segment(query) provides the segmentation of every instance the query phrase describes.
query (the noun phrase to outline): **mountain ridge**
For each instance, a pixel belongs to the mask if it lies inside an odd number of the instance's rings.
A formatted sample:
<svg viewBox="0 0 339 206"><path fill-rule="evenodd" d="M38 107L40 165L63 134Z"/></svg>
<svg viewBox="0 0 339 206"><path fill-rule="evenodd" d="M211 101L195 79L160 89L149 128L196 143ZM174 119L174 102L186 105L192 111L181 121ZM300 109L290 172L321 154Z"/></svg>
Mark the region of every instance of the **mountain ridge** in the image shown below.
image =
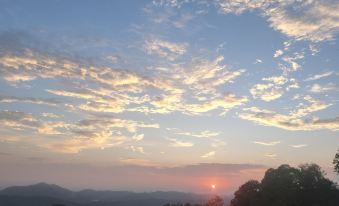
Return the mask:
<svg viewBox="0 0 339 206"><path fill-rule="evenodd" d="M162 205L171 202L184 203L188 202L193 203L201 203L206 201L211 195L180 192L174 191L165 191L143 192L140 193L128 191L123 191L103 190L85 189L78 191L74 191L67 189L55 184L50 184L42 182L36 184L23 186L12 186L0 190L0 205L7 205L3 202L14 201L10 199L18 199L24 201L33 202L37 205L40 204L36 202L47 202L62 202L59 204L65 204L73 206L81 205L92 206L116 205L123 206L131 206L135 205L144 206L153 206ZM21 202L17 203L9 204L15 206L23 206ZM229 197L225 197L225 201L229 201Z"/></svg>

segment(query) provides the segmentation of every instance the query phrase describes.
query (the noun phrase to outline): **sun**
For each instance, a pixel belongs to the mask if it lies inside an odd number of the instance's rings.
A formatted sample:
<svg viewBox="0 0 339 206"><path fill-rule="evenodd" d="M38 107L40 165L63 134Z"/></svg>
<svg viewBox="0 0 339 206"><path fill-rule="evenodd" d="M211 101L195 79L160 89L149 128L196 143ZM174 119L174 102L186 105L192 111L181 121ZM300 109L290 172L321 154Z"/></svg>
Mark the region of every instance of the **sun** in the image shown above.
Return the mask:
<svg viewBox="0 0 339 206"><path fill-rule="evenodd" d="M215 184L212 184L211 187L213 189L217 188L216 187Z"/></svg>

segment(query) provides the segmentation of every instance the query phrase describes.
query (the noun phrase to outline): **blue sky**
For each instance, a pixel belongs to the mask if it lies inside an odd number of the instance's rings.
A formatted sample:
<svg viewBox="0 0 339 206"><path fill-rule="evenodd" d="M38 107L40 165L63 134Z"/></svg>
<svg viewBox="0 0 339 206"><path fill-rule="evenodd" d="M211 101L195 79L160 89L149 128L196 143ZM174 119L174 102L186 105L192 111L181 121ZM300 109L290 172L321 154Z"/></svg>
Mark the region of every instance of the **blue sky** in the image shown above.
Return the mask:
<svg viewBox="0 0 339 206"><path fill-rule="evenodd" d="M100 181L96 181L94 187L100 188L127 189L136 190L175 189L189 191L206 192L206 185L218 180L217 187L222 192L230 192L248 178L261 178L265 168L287 163L294 165L310 162L318 163L334 178L331 172L331 161L338 147L338 101L339 49L338 45L339 17L337 12L339 5L336 1L235 1L231 0L199 1L192 0L184 1L56 1L12 1L0 0L0 131L0 158L3 173L0 185L21 184L43 181L58 183L74 188L91 187L94 183L85 184L82 178L72 181L66 181L64 176L76 174L85 179L89 178L92 167L105 174ZM189 179L186 186L169 183L177 176L183 177L193 171L191 165L195 165L202 183L194 186L195 179ZM111 173L107 171L117 167L124 171L130 171L132 167L138 167L138 174ZM153 185L145 182L148 172L156 174L158 182ZM173 168L185 168L167 178L168 182L159 180L172 173ZM62 175L46 172L59 165ZM210 171L219 171L221 166L227 176L222 176ZM133 177L139 181L121 183L117 180L127 180ZM32 176L26 176L19 171L30 170ZM35 168L47 168L42 174Z"/></svg>

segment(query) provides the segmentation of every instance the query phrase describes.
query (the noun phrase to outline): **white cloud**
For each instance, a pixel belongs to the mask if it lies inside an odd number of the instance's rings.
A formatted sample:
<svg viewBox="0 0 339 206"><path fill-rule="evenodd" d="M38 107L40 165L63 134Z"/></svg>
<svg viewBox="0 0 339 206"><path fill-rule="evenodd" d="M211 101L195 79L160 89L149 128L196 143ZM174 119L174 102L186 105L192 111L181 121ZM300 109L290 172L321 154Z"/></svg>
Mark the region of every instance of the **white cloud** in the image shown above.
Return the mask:
<svg viewBox="0 0 339 206"><path fill-rule="evenodd" d="M137 153L145 154L144 148L140 146L136 147L138 146L134 146L132 144L129 148L134 152L139 152Z"/></svg>
<svg viewBox="0 0 339 206"><path fill-rule="evenodd" d="M331 0L317 1L282 1L260 0L256 1L240 0L220 0L217 1L221 11L225 13L231 13L240 14L247 11L255 10L259 10L263 16L267 18L272 28L279 31L289 37L299 40L309 40L315 42L330 40L334 39L334 37L339 31L339 25L338 21L339 15L337 11L339 10L339 2Z"/></svg>
<svg viewBox="0 0 339 206"><path fill-rule="evenodd" d="M253 141L254 144L257 144L265 146L274 146L281 143L280 141L267 142L259 141Z"/></svg>
<svg viewBox="0 0 339 206"><path fill-rule="evenodd" d="M339 92L339 86L332 83L329 83L325 85L313 84L311 88L310 87L310 92L317 93L334 92Z"/></svg>
<svg viewBox="0 0 339 206"><path fill-rule="evenodd" d="M282 55L283 55L283 51L281 50L276 50L274 54L275 59L276 58Z"/></svg>
<svg viewBox="0 0 339 206"><path fill-rule="evenodd" d="M249 108L244 109L245 112L240 114L239 117L243 119L252 121L261 125L271 126L284 129L293 131L302 130L306 131L309 130L317 130L326 129L334 131L339 130L339 118L327 119L321 119L314 117L301 119L304 117L310 114L310 113L324 109L330 106L329 104L325 104L319 101L315 101L310 104L312 105L302 107L296 110L291 112L290 115L286 115L280 114L270 110L260 109L255 107Z"/></svg>
<svg viewBox="0 0 339 206"><path fill-rule="evenodd" d="M296 148L301 148L309 146L306 144L298 144L296 145L290 145L291 147Z"/></svg>
<svg viewBox="0 0 339 206"><path fill-rule="evenodd" d="M189 136L201 138L207 138L217 136L221 133L217 132L212 132L208 130L203 131L194 133L190 132L180 132L176 133L176 134Z"/></svg>
<svg viewBox="0 0 339 206"><path fill-rule="evenodd" d="M212 157L216 155L216 152L215 151L211 151L201 156L203 158L207 158Z"/></svg>
<svg viewBox="0 0 339 206"><path fill-rule="evenodd" d="M168 139L171 143L170 145L173 147L193 147L194 145L194 143L186 141L179 140L174 138L168 138Z"/></svg>
<svg viewBox="0 0 339 206"><path fill-rule="evenodd" d="M185 43L175 43L158 39L154 38L155 39L150 39L145 42L144 47L147 53L151 54L155 54L161 57L162 57L166 58L170 60L174 60L178 57L186 53L187 49L187 44Z"/></svg>
<svg viewBox="0 0 339 206"><path fill-rule="evenodd" d="M307 78L303 81L312 81L320 79L326 77L330 76L335 73L332 71L328 71L330 72L320 73L322 74L317 74L313 76Z"/></svg>
<svg viewBox="0 0 339 206"><path fill-rule="evenodd" d="M42 104L53 106L60 104L60 101L59 101L55 99L46 99L40 98L26 97L8 96L1 96L0 94L0 103L11 103L15 102L22 103Z"/></svg>
<svg viewBox="0 0 339 206"><path fill-rule="evenodd" d="M276 159L277 155L278 154L271 153L267 153L266 152L265 157L267 157L271 159Z"/></svg>

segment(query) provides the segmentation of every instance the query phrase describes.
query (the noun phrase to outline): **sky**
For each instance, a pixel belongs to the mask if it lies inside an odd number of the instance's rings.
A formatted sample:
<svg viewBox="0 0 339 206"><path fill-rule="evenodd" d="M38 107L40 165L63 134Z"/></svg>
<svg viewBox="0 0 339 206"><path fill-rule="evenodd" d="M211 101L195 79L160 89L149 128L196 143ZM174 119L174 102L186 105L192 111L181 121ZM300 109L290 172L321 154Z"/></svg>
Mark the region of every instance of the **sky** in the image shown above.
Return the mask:
<svg viewBox="0 0 339 206"><path fill-rule="evenodd" d="M231 193L249 179L261 179L267 168L288 164L295 166L305 163L318 163L327 173L329 178L339 181L332 171L332 160L339 146L339 40L339 2L334 0L303 1L283 0L156 0L152 1L64 0L0 0L0 187L30 184L40 182L54 183L72 189L81 189L85 188L142 191L171 190L205 193L214 192ZM211 184L217 185L211 192Z"/></svg>

